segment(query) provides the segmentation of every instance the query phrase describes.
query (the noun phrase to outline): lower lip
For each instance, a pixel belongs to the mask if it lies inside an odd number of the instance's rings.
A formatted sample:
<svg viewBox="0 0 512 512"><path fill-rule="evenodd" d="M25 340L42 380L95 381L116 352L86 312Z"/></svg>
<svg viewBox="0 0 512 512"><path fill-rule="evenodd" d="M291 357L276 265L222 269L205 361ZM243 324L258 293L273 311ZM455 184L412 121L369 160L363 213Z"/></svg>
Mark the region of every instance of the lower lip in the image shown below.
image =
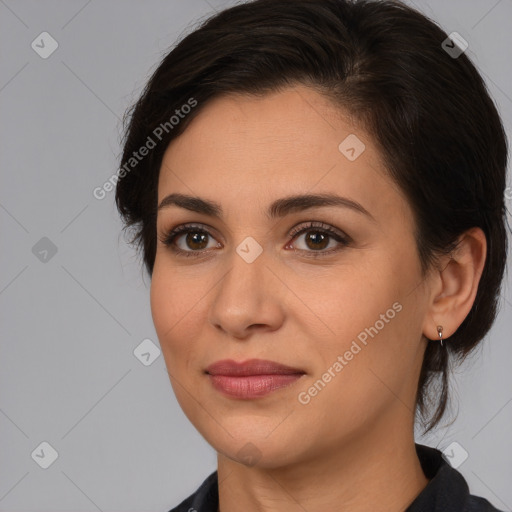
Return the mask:
<svg viewBox="0 0 512 512"><path fill-rule="evenodd" d="M215 375L208 375L214 388L226 395L231 397L243 399L251 399L264 396L276 390L289 386L302 377L303 374L273 374L269 375L235 376Z"/></svg>

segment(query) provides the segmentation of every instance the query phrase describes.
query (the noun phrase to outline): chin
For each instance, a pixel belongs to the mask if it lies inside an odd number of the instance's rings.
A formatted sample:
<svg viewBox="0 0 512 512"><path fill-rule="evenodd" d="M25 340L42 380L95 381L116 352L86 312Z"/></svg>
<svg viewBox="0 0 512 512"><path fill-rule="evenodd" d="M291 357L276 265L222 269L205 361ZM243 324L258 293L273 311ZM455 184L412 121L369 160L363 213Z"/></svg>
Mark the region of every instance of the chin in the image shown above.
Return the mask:
<svg viewBox="0 0 512 512"><path fill-rule="evenodd" d="M276 469L287 465L296 462L297 458L296 446L289 446L281 439L271 442L267 439L258 440L249 438L240 440L240 438L235 441L224 440L217 444L210 443L217 452L233 461L250 468L251 467L265 469Z"/></svg>

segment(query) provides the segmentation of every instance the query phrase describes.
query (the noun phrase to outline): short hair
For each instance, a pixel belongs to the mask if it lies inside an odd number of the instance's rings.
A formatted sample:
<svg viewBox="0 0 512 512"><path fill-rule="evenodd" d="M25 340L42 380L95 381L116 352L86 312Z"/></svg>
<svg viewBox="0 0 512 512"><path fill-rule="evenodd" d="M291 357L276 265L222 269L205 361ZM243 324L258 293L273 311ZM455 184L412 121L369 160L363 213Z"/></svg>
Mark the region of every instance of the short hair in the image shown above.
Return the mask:
<svg viewBox="0 0 512 512"><path fill-rule="evenodd" d="M507 141L501 120L482 78L467 55L447 52L448 36L432 19L396 0L256 0L231 7L209 18L175 45L156 69L138 100L126 113L120 178L116 188L116 204L126 226L134 233L130 241L143 251L144 264L151 277L157 244L156 225L158 176L164 152L171 141L179 135L212 98L235 93L262 95L296 85L311 86L356 119L374 139L390 178L401 188L414 214L416 243L423 273L432 267L440 254L449 254L456 246L459 236L472 227L482 228L487 240L486 262L472 309L445 346L428 342L418 382L415 408L429 431L442 419L448 400L448 352L462 362L488 332L496 317L507 252L505 192L506 183ZM157 133L156 147L129 168L130 158ZM192 99L198 104L177 123L170 123L171 116ZM432 406L436 410L427 418Z"/></svg>

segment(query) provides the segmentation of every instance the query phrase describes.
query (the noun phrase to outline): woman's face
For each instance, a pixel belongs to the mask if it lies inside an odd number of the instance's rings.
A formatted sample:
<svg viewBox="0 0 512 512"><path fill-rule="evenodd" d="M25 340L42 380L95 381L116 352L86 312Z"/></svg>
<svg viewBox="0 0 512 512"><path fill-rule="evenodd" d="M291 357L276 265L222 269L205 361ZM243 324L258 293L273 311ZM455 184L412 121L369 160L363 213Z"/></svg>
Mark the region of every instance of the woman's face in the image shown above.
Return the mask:
<svg viewBox="0 0 512 512"><path fill-rule="evenodd" d="M157 213L158 244L151 286L152 315L175 394L187 417L217 451L232 459L265 467L275 467L334 452L356 442L378 443L397 431L412 431L415 394L426 341L422 336L428 317L428 289L422 275L415 244L412 210L395 184L386 176L379 154L371 138L317 92L303 86L261 97L228 95L210 102L165 152L158 185L158 205L172 193L199 198L184 209L168 199ZM235 376L222 364L210 375L206 369L221 359L242 362L257 358L292 367L294 374L267 375L277 369L266 365L246 368L248 375ZM325 207L319 200L287 202L291 196L334 195L344 198ZM190 232L178 234L168 246L162 242L173 228L190 224ZM194 211L200 200L218 204L219 213Z"/></svg>

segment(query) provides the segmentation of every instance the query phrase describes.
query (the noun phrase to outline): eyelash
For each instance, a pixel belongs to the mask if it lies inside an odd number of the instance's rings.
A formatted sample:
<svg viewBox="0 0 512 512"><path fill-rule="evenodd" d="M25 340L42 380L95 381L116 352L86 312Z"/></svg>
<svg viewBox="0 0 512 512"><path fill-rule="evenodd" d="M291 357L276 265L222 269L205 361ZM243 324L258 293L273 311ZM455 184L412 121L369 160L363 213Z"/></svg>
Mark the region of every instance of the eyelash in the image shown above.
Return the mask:
<svg viewBox="0 0 512 512"><path fill-rule="evenodd" d="M197 225L183 225L175 228L160 238L161 242L175 253L187 257L200 257L208 250L190 251L185 251L176 247L175 240L179 235L191 233L200 233L212 236L208 231ZM306 225L302 225L292 230L289 236L294 240L297 236L310 231L327 235L334 239L344 247L348 246L352 240L346 235L334 230L329 226L320 222L312 221ZM338 252L341 248L318 251L306 251L308 257L316 258L329 255L333 253ZM297 250L300 252L305 250Z"/></svg>

